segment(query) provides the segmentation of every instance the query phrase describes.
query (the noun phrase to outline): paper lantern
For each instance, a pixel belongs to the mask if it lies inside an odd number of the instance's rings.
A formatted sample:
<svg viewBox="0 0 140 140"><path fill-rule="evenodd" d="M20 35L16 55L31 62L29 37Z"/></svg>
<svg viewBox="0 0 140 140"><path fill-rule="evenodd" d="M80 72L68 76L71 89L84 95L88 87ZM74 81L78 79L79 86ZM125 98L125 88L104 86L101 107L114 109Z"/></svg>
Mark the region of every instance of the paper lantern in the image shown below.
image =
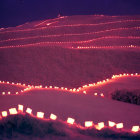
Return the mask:
<svg viewBox="0 0 140 140"><path fill-rule="evenodd" d="M86 91L83 91L84 94L86 94Z"/></svg>
<svg viewBox="0 0 140 140"><path fill-rule="evenodd" d="M37 117L40 118L44 118L44 112L37 112Z"/></svg>
<svg viewBox="0 0 140 140"><path fill-rule="evenodd" d="M109 127L114 127L116 125L115 122L109 121L108 120Z"/></svg>
<svg viewBox="0 0 140 140"><path fill-rule="evenodd" d="M117 125L116 123L116 128L119 129L123 128L123 123L118 123Z"/></svg>
<svg viewBox="0 0 140 140"><path fill-rule="evenodd" d="M2 117L7 117L7 111L2 111Z"/></svg>
<svg viewBox="0 0 140 140"><path fill-rule="evenodd" d="M13 108L9 109L9 111L10 115L14 115L18 113L17 112L16 108Z"/></svg>
<svg viewBox="0 0 140 140"><path fill-rule="evenodd" d="M139 126L133 126L131 131L134 132L138 132L140 128Z"/></svg>
<svg viewBox="0 0 140 140"><path fill-rule="evenodd" d="M55 120L57 119L57 116L53 114L51 114L50 117L50 119Z"/></svg>
<svg viewBox="0 0 140 140"><path fill-rule="evenodd" d="M91 121L85 121L85 127L92 127L93 126L93 122Z"/></svg>
<svg viewBox="0 0 140 140"><path fill-rule="evenodd" d="M97 96L97 93L94 93L95 96Z"/></svg>
<svg viewBox="0 0 140 140"><path fill-rule="evenodd" d="M32 109L28 108L26 110L27 113L32 114Z"/></svg>
<svg viewBox="0 0 140 140"><path fill-rule="evenodd" d="M18 110L19 112L23 112L23 105L18 105Z"/></svg>
<svg viewBox="0 0 140 140"><path fill-rule="evenodd" d="M100 124L99 122L97 126L96 124L96 129L101 130L103 127L104 129L104 122L100 122Z"/></svg>
<svg viewBox="0 0 140 140"><path fill-rule="evenodd" d="M72 124L74 123L75 119L71 118L68 118L67 121L67 123Z"/></svg>

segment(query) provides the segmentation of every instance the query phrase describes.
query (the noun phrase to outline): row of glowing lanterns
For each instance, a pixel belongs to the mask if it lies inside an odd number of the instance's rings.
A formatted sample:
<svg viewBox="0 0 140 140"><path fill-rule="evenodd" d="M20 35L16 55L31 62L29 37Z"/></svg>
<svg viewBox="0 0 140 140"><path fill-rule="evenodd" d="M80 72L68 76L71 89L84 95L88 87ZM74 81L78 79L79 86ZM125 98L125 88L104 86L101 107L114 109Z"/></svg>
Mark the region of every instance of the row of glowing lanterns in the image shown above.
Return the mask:
<svg viewBox="0 0 140 140"><path fill-rule="evenodd" d="M0 118L4 118L8 116L8 115L14 115L18 114L19 113L23 113L24 109L24 106L19 104L18 107L18 112L16 108L10 108L9 110L9 114L8 113L7 111L2 111L1 114ZM99 122L99 123L95 125L93 122L94 121L85 121L84 125L85 125L86 128L93 127L94 127L99 130L103 129L103 128L107 127L107 126L105 126L104 122ZM111 128L116 127L116 129L123 129L124 126L123 123L116 123L112 121L108 121L108 126L109 127ZM75 121L75 119L70 117L68 117L66 122L71 125L76 124ZM37 118L41 119L45 119L44 116L45 113L43 112L37 112L36 115ZM138 126L133 126L131 130L131 131L136 133L136 132L140 131L140 127L137 125ZM26 108L26 111L25 112L30 115L33 116L32 111L32 109L30 108ZM57 118L58 117L54 114L50 114L50 119L52 120L56 120Z"/></svg>
<svg viewBox="0 0 140 140"><path fill-rule="evenodd" d="M131 38L136 39L140 39L140 37L127 37L113 36L108 36L106 37L102 37L94 39L87 40L81 41L68 41L64 42L52 41L53 42L48 41L33 43L29 44L15 45L3 46L2 48L20 47L31 46L45 44L58 44L56 43L60 44L73 43L79 44L84 43L90 43L94 41L94 42L99 40L106 39L121 39L119 38L126 39L133 39Z"/></svg>
<svg viewBox="0 0 140 140"><path fill-rule="evenodd" d="M63 90L76 93L76 92L80 92L81 91L85 94L87 94L86 88L97 86L99 86L103 84L107 84L108 81L109 83L112 78L113 79L124 77L127 77L140 76L138 73L133 74L129 74L125 73L124 74L114 75L111 77L111 79L108 79L101 81L99 81L99 82L86 85L83 85L82 87L70 89L64 87L60 87L54 86L55 87L51 86L47 86L43 87L42 85L36 86L30 85L26 86L25 84L17 83L13 83L15 82L10 83L9 81L5 82L6 81L0 81L0 84L9 84L18 86L23 87L25 87L25 89L24 89L19 92L15 92L15 94L23 93L33 89L52 89L59 90ZM102 93L98 94L100 93L94 93L95 96L98 96L96 95L103 97L104 97L104 94ZM2 95L6 95L6 93L7 92L2 92ZM11 93L10 91L8 92L7 93L9 96Z"/></svg>
<svg viewBox="0 0 140 140"><path fill-rule="evenodd" d="M113 22L109 21L111 22L107 22L92 24L74 24L70 25L66 24L68 25L63 25L51 26L48 28L56 28L67 27L71 27L74 26L72 27L79 26L93 26L98 25L96 26L100 25L111 24L117 23L128 22L137 22L138 21L139 23L140 20L121 20L119 21L111 21ZM43 26L45 27L33 28L24 29L22 30L23 29L11 31L4 31L0 33L11 32L19 32L30 31L39 30L46 29L49 27L47 26Z"/></svg>
<svg viewBox="0 0 140 140"><path fill-rule="evenodd" d="M114 49L123 48L140 48L140 46L130 45L128 46L101 46L103 47L99 46L79 46L75 49L99 49L108 48L106 49L110 48L114 48L112 49L116 48ZM74 47L73 46L73 48L74 48Z"/></svg>
<svg viewBox="0 0 140 140"><path fill-rule="evenodd" d="M19 40L30 39L39 38L43 37L41 38L50 37L54 37L63 36L67 36L80 35L81 36L82 35L86 35L97 34L95 35L102 33L113 31L118 30L116 31L120 30L124 30L135 29L139 29L140 27L133 27L129 28L116 28L105 30L93 32L79 33L67 34L69 33L65 34L59 34L47 35L43 35L33 36L29 37L31 36L19 38L13 38L5 40L1 40L0 42L5 42ZM133 36L136 37L138 36Z"/></svg>

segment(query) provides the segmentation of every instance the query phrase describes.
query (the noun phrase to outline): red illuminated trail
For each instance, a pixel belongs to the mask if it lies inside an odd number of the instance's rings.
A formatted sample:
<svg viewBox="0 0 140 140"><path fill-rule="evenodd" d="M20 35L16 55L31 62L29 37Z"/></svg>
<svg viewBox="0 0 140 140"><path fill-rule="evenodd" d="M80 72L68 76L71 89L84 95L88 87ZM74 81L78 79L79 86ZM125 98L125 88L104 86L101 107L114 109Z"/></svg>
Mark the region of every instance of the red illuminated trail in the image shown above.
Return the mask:
<svg viewBox="0 0 140 140"><path fill-rule="evenodd" d="M140 89L140 25L140 16L114 16L92 15L90 16L68 16L28 23L14 27L0 29L0 96L0 120L3 120L7 118L11 115L22 115L26 117L27 113L30 117L43 120L56 121L61 121L69 126L76 127L81 131L95 128L99 132L105 129L109 129L113 131L124 132L134 135L140 135L140 109L139 105L131 104L113 100L110 97L111 93L117 90L133 90Z"/></svg>

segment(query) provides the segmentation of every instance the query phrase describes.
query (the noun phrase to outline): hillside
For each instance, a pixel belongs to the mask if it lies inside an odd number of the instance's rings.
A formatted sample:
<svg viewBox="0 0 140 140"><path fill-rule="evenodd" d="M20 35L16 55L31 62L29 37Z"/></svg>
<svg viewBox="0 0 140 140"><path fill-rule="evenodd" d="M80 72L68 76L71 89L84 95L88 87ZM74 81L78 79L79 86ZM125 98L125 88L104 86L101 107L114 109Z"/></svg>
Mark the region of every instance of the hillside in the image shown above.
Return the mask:
<svg viewBox="0 0 140 140"><path fill-rule="evenodd" d="M134 90L140 90L140 16L114 16L94 15L80 16L66 16L53 19L48 19L40 21L29 22L16 27L2 28L0 30L0 119L0 140L9 138L18 139L27 139L31 138L35 140L52 139L67 139L71 140L82 139L112 140L117 138L120 139L140 139L140 132L135 133L131 131L133 126L139 126L140 118L140 106L122 102L115 101L110 98L111 91L112 92L119 89ZM13 116L8 113L8 117L2 117L2 111L8 111L9 108L17 108L18 104L24 105L24 113ZM108 121L112 121L116 123L124 123L124 129L110 128L108 125ZM84 121L93 121L95 125L87 130L84 126ZM69 125L65 122L69 116L75 119L75 125ZM36 118L36 112L40 111L45 113L44 120ZM51 113L56 114L58 118L56 121L52 122L48 119ZM104 122L106 128L99 131L96 125L100 122ZM27 115L25 108L29 107L34 110L32 115ZM40 135L37 135L37 129Z"/></svg>

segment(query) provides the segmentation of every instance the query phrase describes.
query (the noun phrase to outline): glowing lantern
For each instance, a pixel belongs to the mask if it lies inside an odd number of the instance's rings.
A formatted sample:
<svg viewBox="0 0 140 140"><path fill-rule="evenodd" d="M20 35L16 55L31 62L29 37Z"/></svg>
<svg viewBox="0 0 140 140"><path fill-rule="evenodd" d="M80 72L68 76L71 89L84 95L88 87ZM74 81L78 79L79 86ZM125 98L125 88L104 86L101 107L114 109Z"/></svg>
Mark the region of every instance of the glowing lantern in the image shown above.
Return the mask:
<svg viewBox="0 0 140 140"><path fill-rule="evenodd" d="M137 75L138 75L138 73L134 74Z"/></svg>
<svg viewBox="0 0 140 140"><path fill-rule="evenodd" d="M71 118L68 118L67 121L67 123L72 124L74 123L75 119Z"/></svg>
<svg viewBox="0 0 140 140"><path fill-rule="evenodd" d="M52 86L49 86L49 88L52 88Z"/></svg>
<svg viewBox="0 0 140 140"><path fill-rule="evenodd" d="M44 112L37 112L37 117L40 118L44 118Z"/></svg>
<svg viewBox="0 0 140 140"><path fill-rule="evenodd" d="M93 122L91 121L85 121L85 127L92 127L93 126Z"/></svg>
<svg viewBox="0 0 140 140"><path fill-rule="evenodd" d="M76 88L74 88L73 91L74 93L76 90Z"/></svg>
<svg viewBox="0 0 140 140"><path fill-rule="evenodd" d="M26 110L27 113L32 114L32 109L28 108Z"/></svg>
<svg viewBox="0 0 140 140"><path fill-rule="evenodd" d="M120 129L123 128L123 123L118 123L117 125L116 123L116 128Z"/></svg>
<svg viewBox="0 0 140 140"><path fill-rule="evenodd" d="M18 110L19 112L23 112L23 105L18 105Z"/></svg>
<svg viewBox="0 0 140 140"><path fill-rule="evenodd" d="M2 117L7 117L7 111L2 111Z"/></svg>
<svg viewBox="0 0 140 140"><path fill-rule="evenodd" d="M45 88L48 88L46 85Z"/></svg>
<svg viewBox="0 0 140 140"><path fill-rule="evenodd" d="M86 94L86 91L83 91L84 94Z"/></svg>
<svg viewBox="0 0 140 140"><path fill-rule="evenodd" d="M8 96L9 95L12 93L8 92Z"/></svg>
<svg viewBox="0 0 140 140"><path fill-rule="evenodd" d="M9 112L12 116L13 115L17 114L17 112L16 108L11 108L10 110L9 108Z"/></svg>
<svg viewBox="0 0 140 140"><path fill-rule="evenodd" d="M133 74L130 75L133 76Z"/></svg>
<svg viewBox="0 0 140 140"><path fill-rule="evenodd" d="M94 93L95 96L97 96L97 93Z"/></svg>
<svg viewBox="0 0 140 140"><path fill-rule="evenodd" d="M108 120L109 127L114 127L116 125L115 122L109 121Z"/></svg>
<svg viewBox="0 0 140 140"><path fill-rule="evenodd" d="M101 130L103 127L104 129L104 122L100 122L100 124L99 122L97 126L96 124L96 129Z"/></svg>
<svg viewBox="0 0 140 140"><path fill-rule="evenodd" d="M18 92L15 93L18 94Z"/></svg>
<svg viewBox="0 0 140 140"><path fill-rule="evenodd" d="M138 127L140 126L133 126L131 131L136 132L138 132L140 128Z"/></svg>
<svg viewBox="0 0 140 140"><path fill-rule="evenodd" d="M9 82L6 83L9 84Z"/></svg>
<svg viewBox="0 0 140 140"><path fill-rule="evenodd" d="M104 98L104 94L103 93L100 94L102 98L103 96Z"/></svg>
<svg viewBox="0 0 140 140"><path fill-rule="evenodd" d="M5 92L2 92L2 95L5 95Z"/></svg>
<svg viewBox="0 0 140 140"><path fill-rule="evenodd" d="M41 88L42 88L42 85L38 86Z"/></svg>
<svg viewBox="0 0 140 140"><path fill-rule="evenodd" d="M55 120L57 119L57 116L53 114L51 114L50 117L50 119Z"/></svg>

